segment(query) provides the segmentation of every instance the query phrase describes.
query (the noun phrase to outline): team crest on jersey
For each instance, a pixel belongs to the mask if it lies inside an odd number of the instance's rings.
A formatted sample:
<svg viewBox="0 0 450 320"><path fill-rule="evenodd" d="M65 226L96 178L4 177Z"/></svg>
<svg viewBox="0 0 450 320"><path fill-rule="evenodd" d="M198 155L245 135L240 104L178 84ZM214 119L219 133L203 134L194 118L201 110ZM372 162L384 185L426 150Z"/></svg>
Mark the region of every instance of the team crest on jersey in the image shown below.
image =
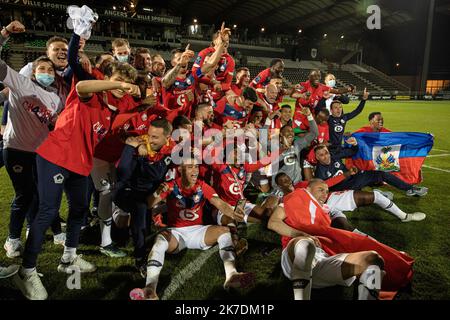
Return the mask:
<svg viewBox="0 0 450 320"><path fill-rule="evenodd" d="M56 174L54 177L53 175L54 183L57 184L62 184L64 180L64 176L60 173Z"/></svg>
<svg viewBox="0 0 450 320"><path fill-rule="evenodd" d="M190 78L187 78L186 81L187 84L190 85L192 84L192 82Z"/></svg>
<svg viewBox="0 0 450 320"><path fill-rule="evenodd" d="M195 59L195 64L199 65L201 63L202 57L201 56L197 56L196 61Z"/></svg>
<svg viewBox="0 0 450 320"><path fill-rule="evenodd" d="M19 165L14 165L12 168L15 173L22 173L23 169L23 167Z"/></svg>
<svg viewBox="0 0 450 320"><path fill-rule="evenodd" d="M141 119L142 121L146 121L148 118L147 114L145 113L141 115Z"/></svg>
<svg viewBox="0 0 450 320"><path fill-rule="evenodd" d="M129 125L131 124L125 124L123 128L126 132L129 128L131 126Z"/></svg>
<svg viewBox="0 0 450 320"><path fill-rule="evenodd" d="M342 119L339 121L343 124L346 122L344 121L346 120Z"/></svg>
<svg viewBox="0 0 450 320"><path fill-rule="evenodd" d="M174 85L177 86L179 86L180 82L179 81L175 81Z"/></svg>
<svg viewBox="0 0 450 320"><path fill-rule="evenodd" d="M378 170L387 172L400 171L399 157L401 145L381 146L374 146L372 150L372 157L375 168L375 170Z"/></svg>
<svg viewBox="0 0 450 320"><path fill-rule="evenodd" d="M335 162L334 166L336 167L334 168L339 168L340 167L340 163L339 162Z"/></svg>

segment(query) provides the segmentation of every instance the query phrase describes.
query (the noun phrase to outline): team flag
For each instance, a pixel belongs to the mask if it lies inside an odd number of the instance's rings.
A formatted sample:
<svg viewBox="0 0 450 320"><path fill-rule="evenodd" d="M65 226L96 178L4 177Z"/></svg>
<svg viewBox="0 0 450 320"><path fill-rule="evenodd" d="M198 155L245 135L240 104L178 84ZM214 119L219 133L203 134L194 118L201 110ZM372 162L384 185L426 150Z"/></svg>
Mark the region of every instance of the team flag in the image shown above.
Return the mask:
<svg viewBox="0 0 450 320"><path fill-rule="evenodd" d="M365 133L362 132L351 135L356 138L359 148L357 153L351 160L346 163L347 167L355 166L361 170L378 170L392 173L409 184L416 184L422 181L421 167L426 157L433 146L433 135L427 133L405 132L397 132Z"/></svg>

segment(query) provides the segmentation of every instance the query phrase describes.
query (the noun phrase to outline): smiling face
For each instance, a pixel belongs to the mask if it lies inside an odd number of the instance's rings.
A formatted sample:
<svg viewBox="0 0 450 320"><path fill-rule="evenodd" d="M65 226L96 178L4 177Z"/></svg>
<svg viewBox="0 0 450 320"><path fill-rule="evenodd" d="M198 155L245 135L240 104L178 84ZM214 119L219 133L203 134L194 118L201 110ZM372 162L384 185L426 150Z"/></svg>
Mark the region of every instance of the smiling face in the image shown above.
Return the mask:
<svg viewBox="0 0 450 320"><path fill-rule="evenodd" d="M266 95L265 93L266 98L269 103L275 103L278 95L278 89L275 84L270 84L266 86Z"/></svg>
<svg viewBox="0 0 450 320"><path fill-rule="evenodd" d="M375 131L379 132L381 128L382 128L384 124L384 120L382 115L380 114L376 114L370 121L370 125L373 129Z"/></svg>
<svg viewBox="0 0 450 320"><path fill-rule="evenodd" d="M249 86L250 80L250 72L246 70L241 70L236 76L236 84L241 87L244 88Z"/></svg>
<svg viewBox="0 0 450 320"><path fill-rule="evenodd" d="M159 151L163 146L167 144L168 140L169 137L164 134L164 130L165 129L152 126L150 126L148 131L149 141L150 146L153 151Z"/></svg>
<svg viewBox="0 0 450 320"><path fill-rule="evenodd" d="M332 102L331 107L331 113L333 116L334 117L341 117L342 115L343 110L342 105L340 102Z"/></svg>
<svg viewBox="0 0 450 320"><path fill-rule="evenodd" d="M292 180L289 176L285 174L281 174L276 180L276 183L282 192L286 195L294 191L294 187L292 181Z"/></svg>
<svg viewBox="0 0 450 320"><path fill-rule="evenodd" d="M317 87L319 83L321 78L321 74L320 71L316 70L312 70L309 76L309 80L312 86Z"/></svg>
<svg viewBox="0 0 450 320"><path fill-rule="evenodd" d="M285 123L292 119L292 112L290 108L282 108L281 111L281 120Z"/></svg>
<svg viewBox="0 0 450 320"><path fill-rule="evenodd" d="M318 162L323 165L329 165L331 162L331 157L329 152L327 148L326 147L324 148L319 148L315 150L315 155Z"/></svg>
<svg viewBox="0 0 450 320"><path fill-rule="evenodd" d="M279 141L284 143L286 147L290 147L292 144L294 140L294 132L292 127L288 126L286 126L280 131L281 141Z"/></svg>
<svg viewBox="0 0 450 320"><path fill-rule="evenodd" d="M129 79L121 75L120 73L116 72L109 79L106 75L105 77L105 81L106 80L114 81L131 83L133 82ZM115 97L120 99L121 98L125 96L126 92L123 92L125 91L118 89L114 89L116 90L111 90L112 95Z"/></svg>
<svg viewBox="0 0 450 320"><path fill-rule="evenodd" d="M179 169L181 174L183 183L186 187L194 185L197 181L199 173L199 166L194 159L187 159L185 160L184 160L182 165L180 165Z"/></svg>
<svg viewBox="0 0 450 320"><path fill-rule="evenodd" d="M65 43L60 41L56 41L51 43L48 47L47 51L47 55L52 62L53 62L57 69L61 70L65 68L67 68L66 67L68 63L67 57L68 45Z"/></svg>
<svg viewBox="0 0 450 320"><path fill-rule="evenodd" d="M140 55L142 58L144 62L144 67L146 71L150 72L152 69L152 62L151 57L149 53L140 53Z"/></svg>

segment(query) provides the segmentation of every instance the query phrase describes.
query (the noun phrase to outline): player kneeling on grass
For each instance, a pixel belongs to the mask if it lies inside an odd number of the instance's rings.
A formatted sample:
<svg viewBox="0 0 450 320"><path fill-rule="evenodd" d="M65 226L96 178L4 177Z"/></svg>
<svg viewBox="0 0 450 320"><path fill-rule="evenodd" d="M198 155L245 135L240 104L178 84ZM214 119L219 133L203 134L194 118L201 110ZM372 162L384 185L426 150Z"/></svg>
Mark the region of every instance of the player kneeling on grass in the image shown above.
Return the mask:
<svg viewBox="0 0 450 320"><path fill-rule="evenodd" d="M375 251L363 251L351 253L341 253L333 255L328 255L322 247L319 238L310 235L297 229L301 225L296 221L301 215L309 213L301 212L303 208L299 208L298 212L287 214L283 206L279 206L271 216L268 227L282 236L282 242L283 248L281 260L282 269L285 276L292 281L295 300L310 300L312 287L321 288L338 285L345 286L351 286L355 280L359 277L358 294L358 300L377 300L379 288L372 288L372 283L374 276L378 276L380 285L384 274L384 259ZM312 199L324 206L329 187L321 180L311 181L303 196L302 203ZM311 217L313 222L315 213Z"/></svg>
<svg viewBox="0 0 450 320"><path fill-rule="evenodd" d="M182 176L174 181L162 184L148 200L148 208L152 207L166 198L168 210L168 231L158 235L148 258L146 286L142 289L135 289L130 292L131 299L136 300L148 299L153 300L158 299L156 292L158 280L164 261L165 253L177 253L184 249L195 249L206 250L218 243L220 256L224 264L226 278L224 285L224 289L246 287L254 281L252 273L238 273L235 266L235 251L230 232L229 227L202 224L203 214L203 208L207 200L225 215L237 221L243 221L244 213L239 208L235 210L228 204L218 197L214 189L198 178L199 170L198 164L194 158L184 159L178 170Z"/></svg>

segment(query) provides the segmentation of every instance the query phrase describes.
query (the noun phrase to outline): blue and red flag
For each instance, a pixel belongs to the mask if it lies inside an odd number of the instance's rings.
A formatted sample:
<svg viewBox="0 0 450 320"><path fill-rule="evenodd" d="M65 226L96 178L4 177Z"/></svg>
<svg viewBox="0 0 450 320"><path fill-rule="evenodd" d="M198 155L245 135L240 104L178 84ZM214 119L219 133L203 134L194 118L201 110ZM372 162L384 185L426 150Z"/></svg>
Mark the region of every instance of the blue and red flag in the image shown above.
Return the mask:
<svg viewBox="0 0 450 320"><path fill-rule="evenodd" d="M433 146L433 135L427 133L405 132L395 132L367 133L354 133L352 136L356 138L359 148L358 153L346 162L347 167L355 166L361 170L378 170L392 173L408 183L412 184L416 184L422 181L421 167L426 157Z"/></svg>

